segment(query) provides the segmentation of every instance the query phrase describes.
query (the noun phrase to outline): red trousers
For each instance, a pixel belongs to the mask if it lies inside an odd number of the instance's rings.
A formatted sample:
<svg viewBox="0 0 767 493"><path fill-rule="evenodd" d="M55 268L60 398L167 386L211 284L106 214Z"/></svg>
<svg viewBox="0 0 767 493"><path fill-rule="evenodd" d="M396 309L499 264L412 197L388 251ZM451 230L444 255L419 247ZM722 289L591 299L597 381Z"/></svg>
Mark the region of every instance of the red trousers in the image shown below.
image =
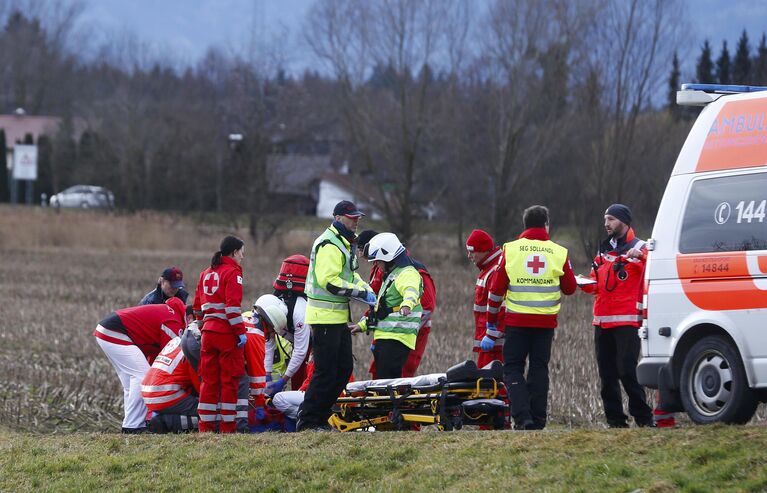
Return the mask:
<svg viewBox="0 0 767 493"><path fill-rule="evenodd" d="M307 357L295 373L291 378L291 390L298 390L303 384L306 379L307 362L308 358L308 353Z"/></svg>
<svg viewBox="0 0 767 493"><path fill-rule="evenodd" d="M427 344L430 331L430 327L424 326L419 329L416 341L416 345L415 349L410 351L408 358L402 370L402 377L406 378L415 376L423 356Z"/></svg>
<svg viewBox="0 0 767 493"><path fill-rule="evenodd" d="M233 433L237 429L235 423L239 381L244 373L244 349L236 347L237 337L232 333L227 334L207 331L203 331L202 336L199 370L199 374L202 380L198 408L200 432L210 432L215 431L217 416L221 415L221 423L218 430L222 433Z"/></svg>
<svg viewBox="0 0 767 493"><path fill-rule="evenodd" d="M406 378L415 376L423 356L427 344L430 331L430 327L425 326L420 328L417 336L415 349L411 350L404 366L403 367L401 377ZM369 370L372 379L376 379L375 360L372 360Z"/></svg>
<svg viewBox="0 0 767 493"><path fill-rule="evenodd" d="M477 365L480 369L489 363L494 360L504 361L503 356L502 346L493 348L493 350L489 351L479 351L477 354Z"/></svg>

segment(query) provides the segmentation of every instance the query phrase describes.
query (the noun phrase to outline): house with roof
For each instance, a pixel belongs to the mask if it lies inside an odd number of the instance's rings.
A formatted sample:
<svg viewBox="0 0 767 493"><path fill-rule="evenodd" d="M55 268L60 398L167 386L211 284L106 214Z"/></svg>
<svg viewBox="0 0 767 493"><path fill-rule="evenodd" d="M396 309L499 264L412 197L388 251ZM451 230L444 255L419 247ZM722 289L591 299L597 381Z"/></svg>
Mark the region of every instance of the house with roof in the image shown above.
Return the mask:
<svg viewBox="0 0 767 493"><path fill-rule="evenodd" d="M360 176L348 174L348 165L335 166L331 154L273 154L267 158L267 179L270 204L269 212L293 215L311 215L324 218L331 218L334 205L342 200L352 200L375 220L383 217L378 210L372 206L370 198L374 192L374 187Z"/></svg>
<svg viewBox="0 0 767 493"><path fill-rule="evenodd" d="M378 220L383 218L383 214L374 204L378 191L376 187L362 176L349 174L347 165L338 170L326 172L319 181L316 216L323 218L332 218L335 205L342 200L351 200L358 208L366 213L370 218Z"/></svg>
<svg viewBox="0 0 767 493"><path fill-rule="evenodd" d="M273 154L267 157L267 175L268 193L270 205L267 212L294 215L315 215L319 193L319 184L323 175L333 169L330 155L322 154Z"/></svg>
<svg viewBox="0 0 767 493"><path fill-rule="evenodd" d="M18 108L13 114L7 115L0 115L0 129L4 130L6 139L6 166L10 169L13 162L13 149L16 144L23 144L27 135L31 135L35 144L41 135L52 135L57 131L61 121L60 117L47 116L27 115L22 108Z"/></svg>

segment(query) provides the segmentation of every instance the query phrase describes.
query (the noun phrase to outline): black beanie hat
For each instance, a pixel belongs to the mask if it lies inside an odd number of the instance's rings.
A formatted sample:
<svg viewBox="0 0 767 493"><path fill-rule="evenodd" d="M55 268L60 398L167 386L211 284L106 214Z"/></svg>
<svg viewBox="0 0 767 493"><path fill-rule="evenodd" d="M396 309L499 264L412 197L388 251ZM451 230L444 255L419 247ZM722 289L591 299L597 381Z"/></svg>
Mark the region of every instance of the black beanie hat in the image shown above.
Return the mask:
<svg viewBox="0 0 767 493"><path fill-rule="evenodd" d="M378 234L375 230L363 230L357 237L357 247L362 248L369 243L372 238Z"/></svg>
<svg viewBox="0 0 767 493"><path fill-rule="evenodd" d="M630 227L632 220L632 214L630 209L625 205L616 203L609 206L605 212L605 215L610 215L614 217L620 221Z"/></svg>

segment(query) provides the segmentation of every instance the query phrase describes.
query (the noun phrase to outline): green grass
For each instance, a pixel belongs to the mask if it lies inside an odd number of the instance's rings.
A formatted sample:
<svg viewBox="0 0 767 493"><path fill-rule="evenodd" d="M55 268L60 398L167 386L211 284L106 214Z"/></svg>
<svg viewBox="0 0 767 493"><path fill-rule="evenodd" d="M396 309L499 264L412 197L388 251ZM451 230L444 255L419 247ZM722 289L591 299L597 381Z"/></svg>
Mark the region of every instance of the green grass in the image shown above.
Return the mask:
<svg viewBox="0 0 767 493"><path fill-rule="evenodd" d="M246 435L124 436L112 434L39 435L0 433L0 491L86 491L99 490L146 491L360 491L637 491L652 492L767 491L767 428L760 426L713 426L666 430L549 430L542 432L481 432L323 433Z"/></svg>

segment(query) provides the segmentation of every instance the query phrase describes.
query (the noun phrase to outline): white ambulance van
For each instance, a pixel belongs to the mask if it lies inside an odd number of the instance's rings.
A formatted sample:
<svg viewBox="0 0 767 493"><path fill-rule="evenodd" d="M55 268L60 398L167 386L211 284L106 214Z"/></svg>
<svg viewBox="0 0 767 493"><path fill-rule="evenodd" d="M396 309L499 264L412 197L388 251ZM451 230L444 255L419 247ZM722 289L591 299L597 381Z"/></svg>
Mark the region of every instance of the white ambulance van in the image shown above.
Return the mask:
<svg viewBox="0 0 767 493"><path fill-rule="evenodd" d="M704 106L679 154L661 202L648 248L649 252L646 274L643 325L640 329L643 357L637 369L639 383L652 388L660 388L662 409L685 412L697 423L744 423L751 419L760 401L767 401L767 87L685 84L676 96L678 104Z"/></svg>

